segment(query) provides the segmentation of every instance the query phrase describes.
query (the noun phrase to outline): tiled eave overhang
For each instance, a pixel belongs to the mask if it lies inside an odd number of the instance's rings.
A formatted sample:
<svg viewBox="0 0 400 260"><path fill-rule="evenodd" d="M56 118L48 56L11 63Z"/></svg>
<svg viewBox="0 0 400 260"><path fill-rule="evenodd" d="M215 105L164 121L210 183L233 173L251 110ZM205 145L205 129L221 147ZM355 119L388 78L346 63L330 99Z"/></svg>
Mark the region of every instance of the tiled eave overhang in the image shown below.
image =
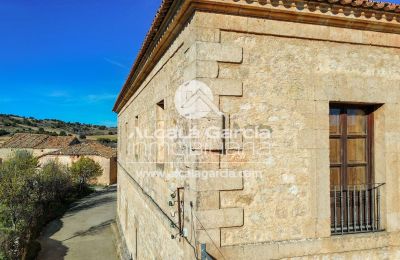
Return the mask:
<svg viewBox="0 0 400 260"><path fill-rule="evenodd" d="M250 0L164 0L145 39L144 43L114 106L113 111L120 112L150 72L191 17L195 11L200 11L262 18L311 24L319 24L323 25L381 32L400 34L400 5L385 3L372 2L363 0L331 0L309 1L293 0L295 1L265 0L254 1Z"/></svg>

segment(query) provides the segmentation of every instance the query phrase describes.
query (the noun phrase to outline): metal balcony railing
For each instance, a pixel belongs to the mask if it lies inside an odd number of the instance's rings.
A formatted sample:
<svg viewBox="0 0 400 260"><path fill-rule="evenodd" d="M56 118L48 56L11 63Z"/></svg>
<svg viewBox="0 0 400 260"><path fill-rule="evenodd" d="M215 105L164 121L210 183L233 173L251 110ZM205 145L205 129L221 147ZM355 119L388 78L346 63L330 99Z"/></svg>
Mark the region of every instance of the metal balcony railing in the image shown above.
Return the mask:
<svg viewBox="0 0 400 260"><path fill-rule="evenodd" d="M381 191L383 184L366 184L364 185L336 186L331 186L331 233L337 235L355 233L375 232L382 231L381 222Z"/></svg>

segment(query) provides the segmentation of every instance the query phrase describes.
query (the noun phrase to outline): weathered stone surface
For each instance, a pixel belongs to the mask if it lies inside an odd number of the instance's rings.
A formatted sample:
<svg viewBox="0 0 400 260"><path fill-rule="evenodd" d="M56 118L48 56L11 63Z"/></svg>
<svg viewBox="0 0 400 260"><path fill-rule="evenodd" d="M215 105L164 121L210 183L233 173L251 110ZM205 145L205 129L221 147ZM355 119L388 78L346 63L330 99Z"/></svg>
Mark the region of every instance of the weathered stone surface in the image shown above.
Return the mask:
<svg viewBox="0 0 400 260"><path fill-rule="evenodd" d="M206 190L208 191L199 191L197 195L197 209L200 210L219 209L220 205L220 198L219 191L212 191Z"/></svg>
<svg viewBox="0 0 400 260"><path fill-rule="evenodd" d="M195 45L190 48L195 52L190 57L194 57L198 60L204 60L224 62L240 63L243 58L242 48L232 45L218 43L200 42L196 42Z"/></svg>
<svg viewBox="0 0 400 260"><path fill-rule="evenodd" d="M243 189L243 177L238 175L237 171L224 170L215 171L215 175L216 176L212 175L207 178L199 178L197 182L197 191L207 191L230 190L236 190Z"/></svg>
<svg viewBox="0 0 400 260"><path fill-rule="evenodd" d="M199 229L209 229L225 227L229 227L242 226L243 224L243 209L239 208L228 208L224 209L210 210L198 211L197 214L198 218L201 224Z"/></svg>
<svg viewBox="0 0 400 260"><path fill-rule="evenodd" d="M218 63L215 61L199 61L199 60L191 63L184 71L184 80L187 81L192 80L198 78L216 78L218 75Z"/></svg>
<svg viewBox="0 0 400 260"><path fill-rule="evenodd" d="M221 96L242 96L243 94L243 85L242 81L233 79L221 79L217 78L219 79L200 79L210 87L214 94Z"/></svg>
<svg viewBox="0 0 400 260"><path fill-rule="evenodd" d="M143 230L139 250L144 258L185 259L192 258L189 244L168 239L176 230L169 230L168 220L159 210L167 214L178 209L168 207L168 200L178 187L185 187L185 228L194 225L200 241L206 243L217 259L222 259L218 252L222 251L226 259L320 259L340 258L398 259L400 255L400 203L400 193L397 187L400 182L400 145L399 128L400 68L399 35L334 27L198 12L159 63L119 116L120 141L129 137L123 126L138 116L138 126L151 132L156 129L156 105L160 100L165 99L166 127L183 129L184 134L194 127L202 129L214 126L217 132L234 129L268 129L270 134L266 139L241 135L235 138L221 138L214 142L202 137L197 142L209 144L209 150L191 146L192 138L175 138L166 142L173 151L166 156L164 172L167 176L177 169L187 175L191 171L217 171L226 170L240 172L243 176L232 178L225 177L170 179L160 176L149 178L140 172L156 170L154 149L143 149L155 140L136 137L130 143L139 143L139 157L133 161L125 149L124 142L119 142L120 161L143 190L127 194L132 185L127 182L120 183L122 196L119 200L119 218L123 224L126 218L124 202L135 195L128 207L136 216ZM330 231L329 105L333 102L376 104L374 136L374 164L375 182L386 182L382 194L382 224L386 232L332 237ZM215 104L225 115L225 119L211 115L201 120L187 120L177 113L174 106L175 91L184 82L192 79L204 81L212 88ZM140 197L140 192L147 194L159 205L160 209L148 209ZM221 246L218 251L207 236L207 232ZM190 219L191 213L196 214L207 231L197 222ZM135 249L134 238L128 238L130 251ZM128 225L126 236L133 236L134 230ZM246 171L259 173L245 178ZM150 243L154 238L156 247L152 247ZM233 147L234 143L241 143L239 148Z"/></svg>

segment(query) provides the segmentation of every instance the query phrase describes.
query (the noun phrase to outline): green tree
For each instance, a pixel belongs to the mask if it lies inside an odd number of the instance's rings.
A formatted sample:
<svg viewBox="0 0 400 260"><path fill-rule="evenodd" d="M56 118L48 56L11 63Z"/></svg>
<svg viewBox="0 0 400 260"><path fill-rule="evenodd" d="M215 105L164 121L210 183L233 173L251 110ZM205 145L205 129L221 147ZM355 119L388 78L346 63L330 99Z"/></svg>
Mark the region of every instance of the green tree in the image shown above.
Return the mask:
<svg viewBox="0 0 400 260"><path fill-rule="evenodd" d="M19 151L9 160L4 162L0 167L0 222L3 227L2 231L4 239L2 246L4 253L9 259L17 259L21 257L29 239L30 241L30 228L34 225L39 213L36 206L37 192L36 193L37 179L37 171L38 161L29 153L25 151Z"/></svg>
<svg viewBox="0 0 400 260"><path fill-rule="evenodd" d="M97 177L101 176L103 172L103 170L99 163L98 163L91 159L86 157L81 157L77 162L73 163L70 169L72 175L77 181L81 190L91 181Z"/></svg>
<svg viewBox="0 0 400 260"><path fill-rule="evenodd" d="M44 208L47 208L50 203L54 201L58 202L62 201L66 194L72 189L73 185L71 175L69 170L67 166L61 164L55 161L50 161L43 165L38 178L38 190L37 192L38 196L38 200Z"/></svg>
<svg viewBox="0 0 400 260"><path fill-rule="evenodd" d="M65 131L61 131L59 134L59 136L67 136L66 132Z"/></svg>
<svg viewBox="0 0 400 260"><path fill-rule="evenodd" d="M0 259L33 259L40 248L35 240L39 234L41 228L49 221L56 217L61 216L70 202L78 198L83 193L78 193L69 168L53 161L48 162L39 168L38 161L32 154L26 151L19 151L11 158L3 162L0 166ZM99 166L93 166L92 163L84 163L82 167L76 167L82 170L84 176L96 175L96 172ZM88 169L92 169L91 174L83 172Z"/></svg>

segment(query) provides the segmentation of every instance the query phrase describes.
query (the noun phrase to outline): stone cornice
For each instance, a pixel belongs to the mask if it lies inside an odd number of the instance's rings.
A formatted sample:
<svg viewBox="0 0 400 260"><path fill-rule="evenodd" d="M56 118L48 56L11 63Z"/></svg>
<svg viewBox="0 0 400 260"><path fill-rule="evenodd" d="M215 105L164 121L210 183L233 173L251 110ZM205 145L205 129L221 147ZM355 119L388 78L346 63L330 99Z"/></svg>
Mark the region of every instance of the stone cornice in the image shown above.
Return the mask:
<svg viewBox="0 0 400 260"><path fill-rule="evenodd" d="M369 2L362 0L345 0L295 1L263 0L256 1L248 0L165 0L159 11L142 48L113 108L114 112L120 112L124 106L143 82L170 45L192 16L195 11L200 11L269 19L302 23L322 25L380 32L400 34L400 10L399 5Z"/></svg>

